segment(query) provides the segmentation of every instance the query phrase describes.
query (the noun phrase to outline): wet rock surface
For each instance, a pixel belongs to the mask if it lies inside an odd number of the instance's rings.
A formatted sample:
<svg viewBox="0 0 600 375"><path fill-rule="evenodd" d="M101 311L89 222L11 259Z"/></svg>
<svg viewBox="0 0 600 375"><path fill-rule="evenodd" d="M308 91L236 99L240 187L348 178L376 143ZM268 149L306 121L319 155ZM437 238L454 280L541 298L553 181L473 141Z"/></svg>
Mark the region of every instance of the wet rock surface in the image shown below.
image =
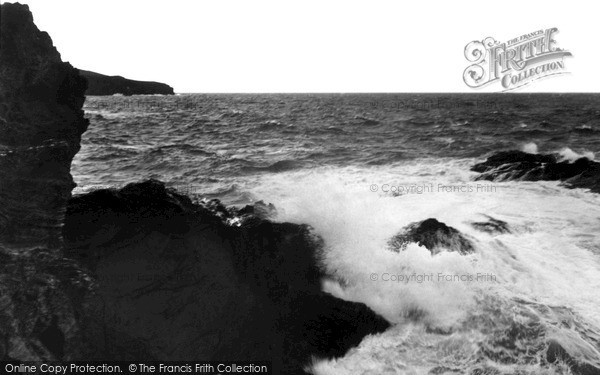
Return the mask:
<svg viewBox="0 0 600 375"><path fill-rule="evenodd" d="M528 181L562 181L565 186L572 188L586 188L596 193L600 193L600 163L584 158L579 158L573 162L567 161L560 161L556 154L532 154L514 150L499 152L491 156L485 161L474 165L470 170L481 173L476 180L507 181L517 180Z"/></svg>
<svg viewBox="0 0 600 375"><path fill-rule="evenodd" d="M409 225L404 228L388 242L390 249L397 251L401 251L405 249L408 243L415 243L426 248L432 252L432 254L436 254L442 251L455 251L461 254L468 254L474 251L473 244L456 229L445 224L433 218L431 218L420 222L416 222Z"/></svg>

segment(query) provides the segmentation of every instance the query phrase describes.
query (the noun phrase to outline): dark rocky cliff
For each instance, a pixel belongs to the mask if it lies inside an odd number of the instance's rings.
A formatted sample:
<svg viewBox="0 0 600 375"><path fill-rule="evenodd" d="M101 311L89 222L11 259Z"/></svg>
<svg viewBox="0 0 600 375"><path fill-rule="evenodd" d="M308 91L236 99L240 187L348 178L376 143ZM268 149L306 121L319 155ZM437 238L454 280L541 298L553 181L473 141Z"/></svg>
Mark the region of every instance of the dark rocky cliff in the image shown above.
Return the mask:
<svg viewBox="0 0 600 375"><path fill-rule="evenodd" d="M85 70L81 70L81 75L87 79L88 83L88 88L85 95L112 95L116 94L131 95L151 95L155 94L172 95L174 94L173 88L166 84L157 82L132 80L119 76L109 76Z"/></svg>
<svg viewBox="0 0 600 375"><path fill-rule="evenodd" d="M2 203L0 207L0 242L20 246L60 246L60 229L64 216L64 208L74 186L70 171L71 160L79 150L81 135L89 125L81 108L85 99L86 82L70 64L62 62L59 54L47 33L40 31L35 25L27 6L7 3L2 5L0 33L0 196Z"/></svg>
<svg viewBox="0 0 600 375"><path fill-rule="evenodd" d="M92 281L76 262L62 257L62 229L66 204L70 198L74 183L70 173L71 161L80 148L80 137L89 125L82 110L86 82L70 64L63 63L48 34L38 30L26 5L5 3L1 5L0 20L0 359L36 360L67 359L77 358L82 346L80 326L76 317L83 313L86 297L91 289Z"/></svg>
<svg viewBox="0 0 600 375"><path fill-rule="evenodd" d="M102 190L71 198L73 183L69 166L80 145L80 137L88 125L81 110L87 83L71 65L62 62L48 35L36 29L27 5L1 4L0 98L0 360L36 361L109 359L152 360L272 360L276 373L299 374L312 357L336 357L359 344L365 335L384 331L390 324L362 304L340 300L321 291L320 282L325 275L319 264L320 240L314 237L307 226L287 223L274 223L257 214L262 207L247 207L241 211L226 208L214 201L198 205L155 180L132 184L120 190Z"/></svg>

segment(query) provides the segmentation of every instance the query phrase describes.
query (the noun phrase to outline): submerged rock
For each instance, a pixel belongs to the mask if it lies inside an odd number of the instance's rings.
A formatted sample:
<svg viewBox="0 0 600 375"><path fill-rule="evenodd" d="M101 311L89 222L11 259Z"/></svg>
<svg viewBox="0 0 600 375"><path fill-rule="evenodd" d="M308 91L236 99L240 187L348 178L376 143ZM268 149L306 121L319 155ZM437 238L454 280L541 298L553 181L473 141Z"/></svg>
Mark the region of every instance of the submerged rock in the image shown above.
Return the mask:
<svg viewBox="0 0 600 375"><path fill-rule="evenodd" d="M565 186L572 188L586 188L600 194L600 163L584 158L580 158L573 162L567 161L560 161L556 155L549 154L545 155L527 153L515 150L499 152L491 156L484 162L474 165L471 170L482 174L475 179L479 180L502 181L520 180L527 181L539 181L543 180L564 182Z"/></svg>
<svg viewBox="0 0 600 375"><path fill-rule="evenodd" d="M401 251L405 249L408 243L412 242L425 247L433 253L431 254L436 254L442 251L455 251L461 254L473 253L474 249L472 243L467 239L457 230L433 218L410 224L404 228L388 242L389 247L395 251Z"/></svg>
<svg viewBox="0 0 600 375"><path fill-rule="evenodd" d="M497 234L510 233L509 224L505 222L486 215L488 219L487 221L477 222L470 223L474 228L480 231L485 232L492 234Z"/></svg>

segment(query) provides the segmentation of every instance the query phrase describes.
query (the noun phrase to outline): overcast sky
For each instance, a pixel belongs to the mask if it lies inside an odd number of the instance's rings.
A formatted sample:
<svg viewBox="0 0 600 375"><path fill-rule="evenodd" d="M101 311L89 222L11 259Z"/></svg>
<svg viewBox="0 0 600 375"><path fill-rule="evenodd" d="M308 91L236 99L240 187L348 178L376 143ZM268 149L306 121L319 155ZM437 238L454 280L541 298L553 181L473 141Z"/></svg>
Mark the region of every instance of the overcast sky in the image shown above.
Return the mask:
<svg viewBox="0 0 600 375"><path fill-rule="evenodd" d="M168 83L179 92L474 92L463 83L462 74L469 64L464 56L465 44L491 36L502 42L540 29L556 27L560 30L555 39L558 46L573 53L574 57L565 60L566 68L572 74L544 79L529 85L521 91L593 92L600 90L600 56L596 30L598 14L595 1L400 1L304 0L300 1L264 0L24 0L31 8L39 29L49 32L63 59L80 68L140 80L153 80Z"/></svg>

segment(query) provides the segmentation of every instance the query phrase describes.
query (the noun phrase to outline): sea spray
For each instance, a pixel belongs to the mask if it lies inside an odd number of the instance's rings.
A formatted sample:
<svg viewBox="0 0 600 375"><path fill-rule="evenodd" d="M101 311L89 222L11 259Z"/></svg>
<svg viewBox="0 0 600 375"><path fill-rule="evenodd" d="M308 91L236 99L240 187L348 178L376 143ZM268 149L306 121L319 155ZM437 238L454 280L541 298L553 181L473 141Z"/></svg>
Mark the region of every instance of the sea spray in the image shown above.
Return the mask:
<svg viewBox="0 0 600 375"><path fill-rule="evenodd" d="M580 347L593 345L593 337L600 337L600 324L595 303L600 297L600 264L588 244L598 243L597 218L600 214L600 198L595 194L565 189L552 182L525 183L515 182L504 183L494 194L429 193L392 196L368 190L370 183L383 181L451 184L468 183L472 177L463 165L476 162L452 160L400 164L376 168L327 168L266 176L247 187L258 197L267 195L279 210L279 219L309 223L325 242L325 267L334 277L323 282L323 289L340 298L363 302L396 324L395 328L364 341L359 349L336 361L315 363L315 374L367 373L387 366L397 372L427 373L438 364L466 372L476 369L478 361L494 358L493 352L504 350L500 338L512 329L522 330L522 341L513 344L534 351L540 359L545 355L546 333L567 314L582 327L575 333ZM413 242L400 252L389 251L385 242L406 224L435 217L473 239L476 251L468 256L445 250L435 255ZM516 349L510 353L512 366L491 362L492 366L507 372L540 373L563 373L555 368L530 360L528 354ZM508 222L513 231L496 234L477 231L470 223L480 221L487 215ZM476 282L460 279L480 274L483 282ZM438 280L438 274L450 275L450 281ZM565 344L576 339L558 335ZM568 312L559 306L569 306L575 313Z"/></svg>

